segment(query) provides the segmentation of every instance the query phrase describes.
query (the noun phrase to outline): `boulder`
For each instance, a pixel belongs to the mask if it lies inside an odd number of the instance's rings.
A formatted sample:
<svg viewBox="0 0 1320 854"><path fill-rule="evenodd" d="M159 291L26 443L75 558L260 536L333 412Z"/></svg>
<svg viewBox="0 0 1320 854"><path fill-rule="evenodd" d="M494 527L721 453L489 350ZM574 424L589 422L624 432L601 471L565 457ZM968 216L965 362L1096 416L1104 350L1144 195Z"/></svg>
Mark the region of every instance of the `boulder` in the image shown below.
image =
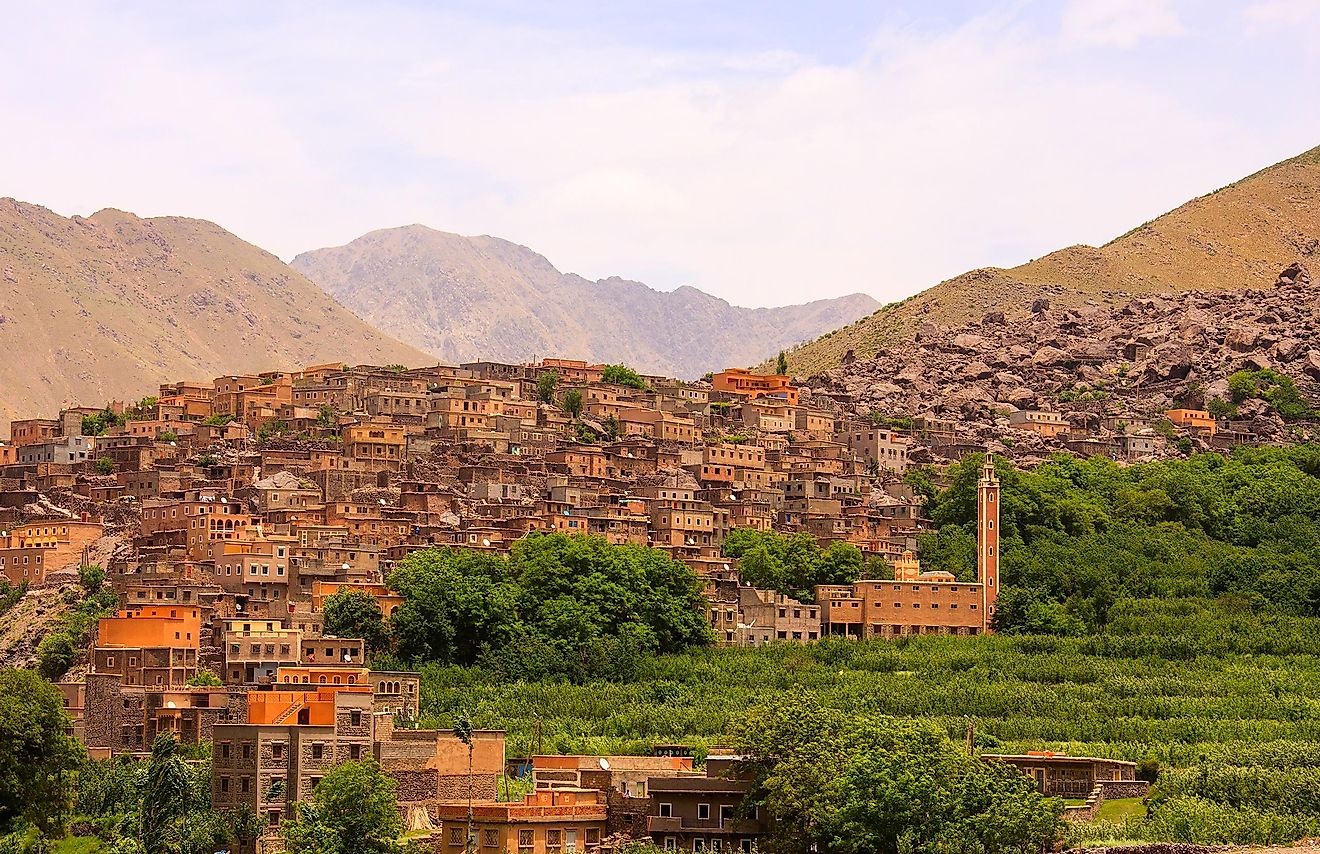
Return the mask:
<svg viewBox="0 0 1320 854"><path fill-rule="evenodd" d="M1060 364L1067 360L1068 356L1064 351L1056 347L1047 345L1037 350L1031 357L1031 364L1037 366L1046 366Z"/></svg>

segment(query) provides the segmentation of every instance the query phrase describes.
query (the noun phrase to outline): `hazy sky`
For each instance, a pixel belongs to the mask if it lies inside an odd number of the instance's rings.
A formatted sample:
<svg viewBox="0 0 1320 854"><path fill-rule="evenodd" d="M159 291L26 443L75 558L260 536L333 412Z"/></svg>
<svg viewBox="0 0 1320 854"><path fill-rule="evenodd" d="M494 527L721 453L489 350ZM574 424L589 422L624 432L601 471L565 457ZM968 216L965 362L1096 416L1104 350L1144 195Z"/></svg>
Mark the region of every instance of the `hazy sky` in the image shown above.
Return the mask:
<svg viewBox="0 0 1320 854"><path fill-rule="evenodd" d="M1073 242L1101 243L1185 200L1320 143L1320 0L1072 0L1068 2L663 2L279 2L41 3L0 1L0 192L70 215L115 206L143 215L180 214L210 219L287 259L302 250L343 243L369 230L417 222L448 231L495 234L533 247L563 269L595 278L617 274L667 289L689 283L743 305L775 305L856 291L894 300L974 266L1015 264Z"/></svg>

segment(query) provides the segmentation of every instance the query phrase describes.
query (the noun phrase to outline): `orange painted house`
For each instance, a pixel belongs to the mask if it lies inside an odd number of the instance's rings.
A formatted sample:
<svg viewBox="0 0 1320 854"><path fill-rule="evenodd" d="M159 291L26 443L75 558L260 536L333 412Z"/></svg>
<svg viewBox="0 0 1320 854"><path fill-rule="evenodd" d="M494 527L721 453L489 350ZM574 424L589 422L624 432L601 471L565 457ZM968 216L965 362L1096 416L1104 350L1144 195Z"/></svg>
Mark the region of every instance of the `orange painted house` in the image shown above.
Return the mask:
<svg viewBox="0 0 1320 854"><path fill-rule="evenodd" d="M791 384L791 378L784 375L759 375L742 368L730 368L712 376L712 386L716 391L746 396L750 399L771 398L783 401L792 407L798 404L798 389Z"/></svg>

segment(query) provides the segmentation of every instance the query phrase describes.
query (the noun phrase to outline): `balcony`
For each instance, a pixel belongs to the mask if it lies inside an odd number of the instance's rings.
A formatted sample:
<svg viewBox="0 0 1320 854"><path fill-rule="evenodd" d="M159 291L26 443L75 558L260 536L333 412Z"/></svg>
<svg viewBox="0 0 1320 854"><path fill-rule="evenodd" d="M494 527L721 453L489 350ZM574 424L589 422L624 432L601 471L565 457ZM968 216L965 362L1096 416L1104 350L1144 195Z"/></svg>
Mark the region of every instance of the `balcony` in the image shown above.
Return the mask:
<svg viewBox="0 0 1320 854"><path fill-rule="evenodd" d="M766 831L757 821L740 819L727 819L722 822L715 818L704 820L687 820L678 816L648 816L648 832L652 834L674 834L685 833L715 835L723 834L744 836L761 834Z"/></svg>

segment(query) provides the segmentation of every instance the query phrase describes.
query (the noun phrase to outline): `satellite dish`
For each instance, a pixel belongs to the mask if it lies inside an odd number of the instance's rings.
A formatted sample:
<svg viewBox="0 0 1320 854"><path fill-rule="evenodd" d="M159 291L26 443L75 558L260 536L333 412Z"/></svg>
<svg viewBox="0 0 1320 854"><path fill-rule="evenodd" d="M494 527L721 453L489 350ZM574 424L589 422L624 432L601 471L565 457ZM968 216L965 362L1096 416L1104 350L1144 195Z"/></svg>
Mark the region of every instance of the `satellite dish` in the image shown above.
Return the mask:
<svg viewBox="0 0 1320 854"><path fill-rule="evenodd" d="M169 701L166 703L166 707L170 709L175 709L177 704L173 701Z"/></svg>
<svg viewBox="0 0 1320 854"><path fill-rule="evenodd" d="M381 498L382 499L378 499L378 501L381 506L385 506L387 502L386 501L385 499Z"/></svg>
<svg viewBox="0 0 1320 854"><path fill-rule="evenodd" d="M220 501L223 504L227 504L227 498L221 496Z"/></svg>
<svg viewBox="0 0 1320 854"><path fill-rule="evenodd" d="M235 605L235 610L238 611L242 611L243 607L242 603L236 602Z"/></svg>
<svg viewBox="0 0 1320 854"><path fill-rule="evenodd" d="M610 765L609 760L604 757L600 757L598 761L599 767L603 770L610 770Z"/></svg>
<svg viewBox="0 0 1320 854"><path fill-rule="evenodd" d="M344 661L347 663L351 663L352 659L352 657L350 653L345 653L344 657Z"/></svg>
<svg viewBox="0 0 1320 854"><path fill-rule="evenodd" d="M488 547L491 545L491 541L487 538L483 538L482 542L483 546Z"/></svg>

